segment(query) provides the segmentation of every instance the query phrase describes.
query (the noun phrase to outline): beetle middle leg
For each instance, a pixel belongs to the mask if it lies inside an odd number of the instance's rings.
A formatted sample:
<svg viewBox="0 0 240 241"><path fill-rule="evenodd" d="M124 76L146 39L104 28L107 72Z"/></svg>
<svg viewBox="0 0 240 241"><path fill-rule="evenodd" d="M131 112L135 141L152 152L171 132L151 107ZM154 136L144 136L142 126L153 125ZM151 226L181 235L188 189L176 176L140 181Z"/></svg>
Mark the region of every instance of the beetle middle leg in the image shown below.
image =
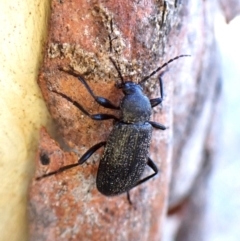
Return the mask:
<svg viewBox="0 0 240 241"><path fill-rule="evenodd" d="M59 95L64 98L70 102L76 107L80 110L86 115L90 117L91 119L96 120L105 120L112 119L119 120L116 116L109 114L94 114L92 115L87 112L79 103L68 96L64 94L54 90L51 91Z"/></svg>
<svg viewBox="0 0 240 241"><path fill-rule="evenodd" d="M148 122L153 126L153 127L157 129L166 130L167 128L167 127L159 123L151 121Z"/></svg>

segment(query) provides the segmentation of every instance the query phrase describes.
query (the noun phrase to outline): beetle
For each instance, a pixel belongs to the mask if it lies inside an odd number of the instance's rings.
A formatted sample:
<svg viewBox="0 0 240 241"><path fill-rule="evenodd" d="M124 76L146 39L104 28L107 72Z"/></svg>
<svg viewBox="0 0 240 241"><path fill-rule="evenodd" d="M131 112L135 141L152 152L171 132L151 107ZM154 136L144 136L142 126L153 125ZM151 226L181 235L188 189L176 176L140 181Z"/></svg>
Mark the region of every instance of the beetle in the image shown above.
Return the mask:
<svg viewBox="0 0 240 241"><path fill-rule="evenodd" d="M90 114L77 102L68 96L55 90L52 91L69 101L87 116L94 120L103 120L114 119L115 123L107 141L98 143L91 147L76 163L62 167L57 171L46 174L38 179L58 173L85 163L90 157L94 153L100 148L105 146L104 152L100 160L97 174L96 185L99 192L106 196L112 196L121 194L127 192L129 199L129 191L133 188L154 177L158 172L158 168L148 155L151 139L152 132L153 128L164 130L167 128L163 125L149 120L152 114L152 108L162 103L163 99L163 88L162 77L164 72L159 76L160 94L159 98L149 99L143 92L142 84L170 63L179 58L188 56L190 55L179 55L165 63L143 79L137 84L131 81L124 81L123 77L115 61L111 57L110 59L118 73L121 80L116 86L118 89L122 89L124 96L118 107L106 98L95 95L83 77L72 72L61 69L60 70L74 76L83 84L90 94L98 104L106 108L120 110L120 119L110 114ZM152 174L141 179L143 172L147 164L153 170Z"/></svg>

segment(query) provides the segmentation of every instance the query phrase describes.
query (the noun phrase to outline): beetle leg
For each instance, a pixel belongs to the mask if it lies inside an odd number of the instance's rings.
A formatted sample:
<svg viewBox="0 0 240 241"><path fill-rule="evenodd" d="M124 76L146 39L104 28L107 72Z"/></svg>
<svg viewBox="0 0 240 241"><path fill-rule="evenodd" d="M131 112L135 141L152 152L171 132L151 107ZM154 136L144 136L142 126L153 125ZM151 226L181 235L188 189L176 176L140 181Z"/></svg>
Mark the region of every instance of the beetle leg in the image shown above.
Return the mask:
<svg viewBox="0 0 240 241"><path fill-rule="evenodd" d="M73 164L72 164L62 167L58 170L53 172L48 173L36 178L37 182L38 181L46 177L48 177L54 175L58 173L60 173L66 170L70 169L74 167L79 166L79 163L75 163Z"/></svg>
<svg viewBox="0 0 240 241"><path fill-rule="evenodd" d="M52 172L46 174L40 177L37 177L36 180L40 180L46 177L54 175L58 173L60 173L67 170L80 165L82 164L89 159L94 152L98 150L98 149L106 144L106 142L101 142L97 144L92 147L81 157L77 163L72 164L61 167L59 170Z"/></svg>
<svg viewBox="0 0 240 241"><path fill-rule="evenodd" d="M118 106L116 106L107 99L103 97L97 96L95 95L83 77L79 76L78 78L83 84L86 88L90 94L95 100L98 104L106 108L113 109L120 109L120 107Z"/></svg>
<svg viewBox="0 0 240 241"><path fill-rule="evenodd" d="M164 74L166 71L162 72L159 76L160 93L160 97L158 98L150 99L151 106L154 107L162 103L163 99L163 94L164 96L163 91L163 85L162 78Z"/></svg>
<svg viewBox="0 0 240 241"><path fill-rule="evenodd" d="M93 146L84 154L83 155L78 161L78 162L80 165L87 161L91 156L94 152L95 152L100 148L105 145L106 145L106 141L98 143Z"/></svg>
<svg viewBox="0 0 240 241"><path fill-rule="evenodd" d="M81 76L78 75L71 71L67 71L63 69L58 69L69 74L77 78L85 87L88 91L89 93L94 99L98 104L106 108L113 109L120 109L120 107L118 106L116 106L107 99L103 97L97 96L94 94L90 87L87 83L85 79Z"/></svg>
<svg viewBox="0 0 240 241"><path fill-rule="evenodd" d="M164 130L168 128L163 125L159 123L151 121L148 122L154 127L154 128Z"/></svg>
<svg viewBox="0 0 240 241"><path fill-rule="evenodd" d="M130 191L127 191L127 199L130 205L132 205L132 202L130 196Z"/></svg>
<svg viewBox="0 0 240 241"><path fill-rule="evenodd" d="M105 120L112 119L119 120L116 116L109 114L94 114L92 115L87 112L79 103L68 96L64 94L54 90L51 91L59 95L64 98L70 102L76 107L89 117L94 120Z"/></svg>
<svg viewBox="0 0 240 241"><path fill-rule="evenodd" d="M153 98L155 99L150 99L150 103L152 108L160 104L161 104L162 100L161 98Z"/></svg>
<svg viewBox="0 0 240 241"><path fill-rule="evenodd" d="M148 157L147 165L155 172L149 176L148 176L143 179L138 181L134 186L135 187L147 181L156 175L157 175L158 171L158 169L154 162Z"/></svg>

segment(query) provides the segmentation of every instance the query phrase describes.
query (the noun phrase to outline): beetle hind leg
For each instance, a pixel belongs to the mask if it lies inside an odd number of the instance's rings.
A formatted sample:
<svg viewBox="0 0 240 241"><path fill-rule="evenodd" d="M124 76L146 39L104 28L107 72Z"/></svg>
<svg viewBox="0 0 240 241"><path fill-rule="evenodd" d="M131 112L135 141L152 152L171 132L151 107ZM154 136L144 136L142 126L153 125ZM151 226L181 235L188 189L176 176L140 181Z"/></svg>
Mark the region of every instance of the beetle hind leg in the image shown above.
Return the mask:
<svg viewBox="0 0 240 241"><path fill-rule="evenodd" d="M158 174L158 169L154 162L148 157L147 165L154 171L154 173L148 176L143 179L138 181L134 186L135 187L147 181L152 178L156 175Z"/></svg>
<svg viewBox="0 0 240 241"><path fill-rule="evenodd" d="M38 181L44 178L60 173L75 167L81 165L87 161L91 156L95 152L101 147L106 145L106 141L98 143L97 144L93 146L79 159L77 163L72 164L61 167L60 169L43 175L44 176L37 177L36 180Z"/></svg>
<svg viewBox="0 0 240 241"><path fill-rule="evenodd" d="M130 196L130 191L127 191L127 199L130 205L132 205L132 202Z"/></svg>
<svg viewBox="0 0 240 241"><path fill-rule="evenodd" d="M98 143L97 144L93 146L84 154L83 155L78 161L79 164L81 165L87 161L91 156L93 154L99 149L103 146L107 145L106 144L106 141Z"/></svg>

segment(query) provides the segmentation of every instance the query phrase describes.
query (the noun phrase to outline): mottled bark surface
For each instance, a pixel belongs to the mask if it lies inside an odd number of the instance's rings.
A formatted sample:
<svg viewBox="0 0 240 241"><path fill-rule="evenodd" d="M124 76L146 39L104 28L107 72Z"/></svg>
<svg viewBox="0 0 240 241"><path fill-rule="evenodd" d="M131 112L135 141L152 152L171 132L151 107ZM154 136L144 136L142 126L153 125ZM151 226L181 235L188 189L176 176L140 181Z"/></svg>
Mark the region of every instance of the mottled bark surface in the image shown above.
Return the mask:
<svg viewBox="0 0 240 241"><path fill-rule="evenodd" d="M163 232L163 219L166 215L166 207L169 206L169 214L177 216L179 223L183 220L177 240L195 240L186 238L191 236L195 226L184 236L188 220L187 215L182 215L182 206L190 207L202 211L206 198L200 198L197 206L188 204L192 197L200 195L195 186L205 188L205 178L200 178L205 166L211 162L211 158L206 158L206 152L212 153L212 136L210 131L219 89L220 78L217 53L213 33L213 15L215 3L208 1L131 1L53 1L45 59L39 78L39 84L48 107L61 135L63 142L62 149L43 131L36 160L36 177L55 170L64 165L77 162L78 158L94 144L106 140L112 128L112 121L93 121L69 102L51 90L61 92L80 103L91 113L110 113L118 115L118 112L110 111L99 106L77 79L59 70L60 67L81 74L87 80L96 95L110 99L113 103L119 103L123 94L113 86L119 81L118 74L109 59L110 56L117 62L124 78L137 82L163 63L179 54L191 54L191 58L180 59L169 66L168 71L164 76L164 100L162 106L154 108L152 119L165 125L169 128L165 131L154 130L150 151L150 155L160 170L160 175L131 191L133 205L129 205L126 195L108 198L97 192L95 183L98 164L102 151L98 151L86 164L38 181L34 180L31 185L29 210L30 216L30 232L31 240L126 240L130 241L161 240ZM147 82L145 92L150 97L159 97L159 88L156 75ZM197 222L201 222L201 215L192 216ZM202 233L202 226L198 224L198 232ZM63 149L73 151L65 154Z"/></svg>

